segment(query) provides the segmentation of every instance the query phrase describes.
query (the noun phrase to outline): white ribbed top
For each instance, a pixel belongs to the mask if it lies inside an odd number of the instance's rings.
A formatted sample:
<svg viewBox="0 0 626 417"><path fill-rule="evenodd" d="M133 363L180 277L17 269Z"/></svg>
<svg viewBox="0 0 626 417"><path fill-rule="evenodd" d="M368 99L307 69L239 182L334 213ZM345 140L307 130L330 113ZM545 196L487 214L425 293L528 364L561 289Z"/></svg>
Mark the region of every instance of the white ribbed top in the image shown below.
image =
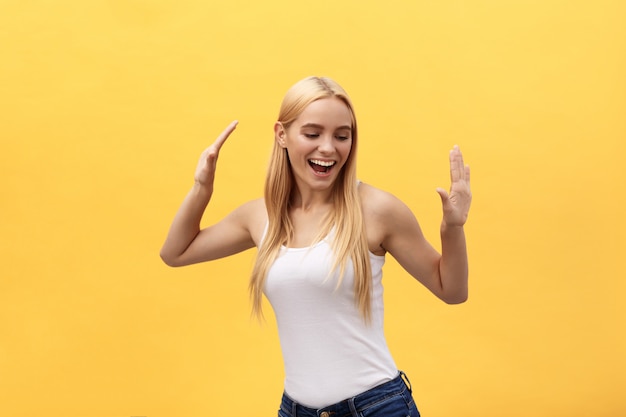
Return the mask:
<svg viewBox="0 0 626 417"><path fill-rule="evenodd" d="M269 271L264 290L275 312L286 374L285 391L295 401L308 407L319 408L344 400L392 379L397 376L398 370L386 344L383 328L384 309L383 304L382 269L385 258L370 253L373 280L372 321L367 325L356 307L353 287L354 279L352 263L348 263L341 286L337 288L338 271L329 276L333 260L331 246L324 240L309 248L283 248L280 255Z"/></svg>

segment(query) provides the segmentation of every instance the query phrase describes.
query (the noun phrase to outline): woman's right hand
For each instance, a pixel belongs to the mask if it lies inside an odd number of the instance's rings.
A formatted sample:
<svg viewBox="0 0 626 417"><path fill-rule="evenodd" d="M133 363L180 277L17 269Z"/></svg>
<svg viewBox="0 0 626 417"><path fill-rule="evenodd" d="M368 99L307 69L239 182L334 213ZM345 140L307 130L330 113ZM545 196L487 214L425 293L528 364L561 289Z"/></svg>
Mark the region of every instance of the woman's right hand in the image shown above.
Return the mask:
<svg viewBox="0 0 626 417"><path fill-rule="evenodd" d="M215 177L216 166L219 152L226 140L235 129L239 121L232 121L227 127L218 137L213 144L206 149L202 153L196 169L194 179L196 184L200 186L205 187L212 190Z"/></svg>

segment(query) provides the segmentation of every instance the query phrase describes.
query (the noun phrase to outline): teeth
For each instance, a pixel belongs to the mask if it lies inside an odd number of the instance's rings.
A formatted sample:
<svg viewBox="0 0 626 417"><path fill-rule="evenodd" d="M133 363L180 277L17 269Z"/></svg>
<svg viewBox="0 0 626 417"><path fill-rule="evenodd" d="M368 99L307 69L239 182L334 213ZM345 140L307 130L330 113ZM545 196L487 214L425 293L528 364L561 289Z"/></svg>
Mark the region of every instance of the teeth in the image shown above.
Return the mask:
<svg viewBox="0 0 626 417"><path fill-rule="evenodd" d="M328 161L314 160L310 160L311 163L325 167L329 167L335 164L335 161Z"/></svg>

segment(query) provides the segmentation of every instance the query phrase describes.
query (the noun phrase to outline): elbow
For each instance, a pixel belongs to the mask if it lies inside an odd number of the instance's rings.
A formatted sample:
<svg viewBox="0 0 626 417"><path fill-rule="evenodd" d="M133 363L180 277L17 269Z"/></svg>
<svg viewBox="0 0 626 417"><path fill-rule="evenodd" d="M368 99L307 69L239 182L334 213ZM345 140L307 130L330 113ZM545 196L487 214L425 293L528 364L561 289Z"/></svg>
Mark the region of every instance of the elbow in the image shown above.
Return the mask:
<svg viewBox="0 0 626 417"><path fill-rule="evenodd" d="M468 299L468 297L466 296L464 297L458 297L445 299L446 304L451 305L456 305L465 303Z"/></svg>
<svg viewBox="0 0 626 417"><path fill-rule="evenodd" d="M163 251L160 252L160 257L163 262L168 266L173 267L178 267L183 265L179 261L178 257L173 256L170 254L168 254Z"/></svg>
<svg viewBox="0 0 626 417"><path fill-rule="evenodd" d="M442 297L441 298L446 304L451 305L463 304L464 303L468 300L468 293L467 291L463 291L455 294L449 294Z"/></svg>

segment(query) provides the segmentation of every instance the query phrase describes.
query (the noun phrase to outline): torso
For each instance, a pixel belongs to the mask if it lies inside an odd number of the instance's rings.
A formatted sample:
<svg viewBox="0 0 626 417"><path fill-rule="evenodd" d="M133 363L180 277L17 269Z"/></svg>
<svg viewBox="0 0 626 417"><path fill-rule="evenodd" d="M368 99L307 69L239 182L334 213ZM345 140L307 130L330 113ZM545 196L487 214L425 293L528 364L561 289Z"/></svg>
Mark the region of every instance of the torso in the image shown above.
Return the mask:
<svg viewBox="0 0 626 417"><path fill-rule="evenodd" d="M295 231L288 248L283 248L268 273L264 291L271 303L277 319L286 372L285 389L292 397L306 405L316 408L347 398L393 378L397 373L397 368L386 344L383 329L382 267L386 251L382 247L388 226L388 194L362 183L359 187L372 269L372 324L366 325L354 302L354 278L350 262L344 282L338 288L336 277L329 280L331 248L326 239L315 243L319 236L326 214L333 208L330 204L316 206L314 210L291 209L289 216ZM255 201L249 214L249 229L255 243L260 246L268 220L264 200ZM354 351L361 351L363 355L355 355Z"/></svg>
<svg viewBox="0 0 626 417"><path fill-rule="evenodd" d="M331 245L332 233L328 236L310 247L291 248L283 247L268 272L264 288L264 292L271 304L276 317L285 368L285 391L291 398L308 407L320 408L353 396L392 379L397 375L397 367L385 341L383 327L384 317L382 275L382 268L385 258L370 253L371 276L371 322L367 323L363 318L355 302L353 265L349 261L341 282L336 270L332 271L333 254Z"/></svg>

